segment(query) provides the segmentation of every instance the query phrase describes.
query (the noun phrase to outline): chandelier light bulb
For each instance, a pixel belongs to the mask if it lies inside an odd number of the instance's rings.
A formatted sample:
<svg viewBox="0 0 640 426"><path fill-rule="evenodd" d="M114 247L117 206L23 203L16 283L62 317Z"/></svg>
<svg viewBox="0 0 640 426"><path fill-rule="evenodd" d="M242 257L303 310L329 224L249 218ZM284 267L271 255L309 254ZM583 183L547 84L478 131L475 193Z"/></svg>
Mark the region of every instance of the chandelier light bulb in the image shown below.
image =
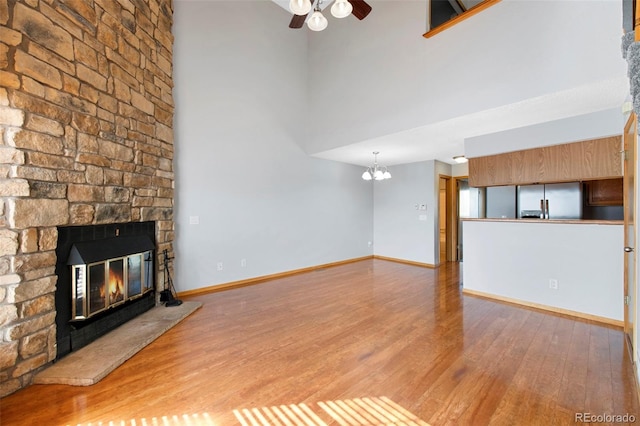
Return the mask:
<svg viewBox="0 0 640 426"><path fill-rule="evenodd" d="M384 173L380 170L376 170L374 173L374 180L383 180L384 178Z"/></svg>
<svg viewBox="0 0 640 426"><path fill-rule="evenodd" d="M348 0L336 0L331 8L331 13L334 17L339 18L344 18L352 13L353 7Z"/></svg>
<svg viewBox="0 0 640 426"><path fill-rule="evenodd" d="M328 24L327 20L317 8L308 20L307 24L310 30L315 31L321 31L327 28Z"/></svg>
<svg viewBox="0 0 640 426"><path fill-rule="evenodd" d="M308 14L311 10L312 4L310 0L291 0L289 6L291 12L297 15L303 16Z"/></svg>
<svg viewBox="0 0 640 426"><path fill-rule="evenodd" d="M370 181L372 178L372 176L368 169L363 173L362 178L363 179L367 181Z"/></svg>
<svg viewBox="0 0 640 426"><path fill-rule="evenodd" d="M383 179L390 179L392 177L389 171L385 170L385 172L383 174Z"/></svg>

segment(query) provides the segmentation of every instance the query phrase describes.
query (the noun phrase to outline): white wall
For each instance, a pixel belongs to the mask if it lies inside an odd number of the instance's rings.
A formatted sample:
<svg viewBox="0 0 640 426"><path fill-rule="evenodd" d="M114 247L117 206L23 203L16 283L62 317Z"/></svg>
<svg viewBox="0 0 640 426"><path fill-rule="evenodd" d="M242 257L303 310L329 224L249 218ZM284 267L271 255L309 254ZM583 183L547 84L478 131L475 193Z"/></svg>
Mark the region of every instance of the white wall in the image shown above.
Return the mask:
<svg viewBox="0 0 640 426"><path fill-rule="evenodd" d="M308 157L298 145L313 118L307 114L307 33L288 29L289 15L271 2L251 1L179 2L174 3L176 135L176 289L182 291L373 254L367 243L373 239L372 218L373 192L370 184L361 179L362 168ZM200 224L189 224L192 217L198 217ZM223 271L217 271L217 262L223 262ZM246 259L246 267L241 266L241 259Z"/></svg>
<svg viewBox="0 0 640 426"><path fill-rule="evenodd" d="M438 175L451 176L451 165L432 160L395 166L390 168L393 178L387 181L373 182L374 190L374 251L376 255L406 260L433 265L438 264L439 243L438 214L439 193L438 188ZM426 204L426 210L415 209L422 204Z"/></svg>
<svg viewBox="0 0 640 426"><path fill-rule="evenodd" d="M447 119L500 107L597 82L626 77L626 64L620 52L622 20L620 2L615 0L593 1L564 1L504 0L479 14L429 39L422 38L426 25L426 1L380 1L370 0L374 11L363 21L331 19L328 30L310 35L309 70L313 84L310 88L312 113L325 118L303 145L307 152L316 153L372 138L416 128Z"/></svg>
<svg viewBox="0 0 640 426"><path fill-rule="evenodd" d="M464 151L467 158L471 158L540 147L574 142L605 137L622 134L626 119L620 108L616 108L578 116L543 123L475 137L466 139Z"/></svg>
<svg viewBox="0 0 640 426"><path fill-rule="evenodd" d="M457 177L467 177L468 175L468 163L462 163L458 164L453 164L451 167L452 176Z"/></svg>
<svg viewBox="0 0 640 426"><path fill-rule="evenodd" d="M463 285L465 289L592 315L619 321L623 321L623 225L611 225L470 221L463 221L464 242ZM559 290L549 289L549 279L558 279Z"/></svg>
<svg viewBox="0 0 640 426"><path fill-rule="evenodd" d="M373 182L374 196L374 253L377 255L423 263L434 264L434 232L433 225L436 221L437 208L434 185L435 161L427 161L396 166L390 168L393 178L385 181ZM426 204L426 211L417 210L414 205ZM419 218L425 216L423 220Z"/></svg>

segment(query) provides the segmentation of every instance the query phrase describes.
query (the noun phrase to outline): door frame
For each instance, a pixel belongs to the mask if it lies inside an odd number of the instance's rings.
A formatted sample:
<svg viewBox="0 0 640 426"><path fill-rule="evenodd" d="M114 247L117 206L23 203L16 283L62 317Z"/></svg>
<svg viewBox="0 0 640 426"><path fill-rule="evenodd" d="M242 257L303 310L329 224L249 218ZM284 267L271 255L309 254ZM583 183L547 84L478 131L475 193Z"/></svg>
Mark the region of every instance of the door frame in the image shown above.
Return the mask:
<svg viewBox="0 0 640 426"><path fill-rule="evenodd" d="M633 245L637 246L637 237L638 233L637 225L638 221L637 214L637 190L638 186L637 182L638 178L637 173L637 148L638 130L637 117L635 113L632 113L626 123L623 136L624 168L623 172L624 180L624 247L629 247L628 234L628 226L629 228L627 209L631 209L631 215L633 219L634 230L633 239ZM633 252L624 254L624 271L623 276L624 282L623 293L625 298L624 309L624 331L630 350L631 361L635 364L635 358L634 353L637 343L637 329L638 325L635 320L637 315L637 255L634 250ZM633 187L631 190L633 194L633 202L629 205L628 195L629 175L627 168L629 164L633 166ZM633 267L629 268L629 258L633 255ZM632 143L632 153L629 159L628 147ZM629 281L633 286L632 291L629 291ZM633 296L632 300L626 300L629 295ZM631 281L629 276L630 272L632 274Z"/></svg>

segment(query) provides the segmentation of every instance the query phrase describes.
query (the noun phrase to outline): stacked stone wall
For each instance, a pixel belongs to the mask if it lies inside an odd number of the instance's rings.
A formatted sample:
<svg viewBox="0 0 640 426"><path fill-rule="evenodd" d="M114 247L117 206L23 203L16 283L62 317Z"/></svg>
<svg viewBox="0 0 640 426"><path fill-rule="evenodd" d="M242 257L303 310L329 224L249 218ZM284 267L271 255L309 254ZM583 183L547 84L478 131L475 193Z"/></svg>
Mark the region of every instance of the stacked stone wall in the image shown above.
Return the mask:
<svg viewBox="0 0 640 426"><path fill-rule="evenodd" d="M174 185L173 158L172 5L170 0L0 0L0 397L31 383L33 375L55 358L55 300L57 227L64 226L156 220L158 254L167 248L172 254ZM161 274L163 263L159 256L157 275Z"/></svg>
<svg viewBox="0 0 640 426"><path fill-rule="evenodd" d="M634 112L640 116L640 42L635 41L635 32L633 31L625 33L622 39L622 56L627 61L628 67L628 75L630 82L630 94L632 99Z"/></svg>

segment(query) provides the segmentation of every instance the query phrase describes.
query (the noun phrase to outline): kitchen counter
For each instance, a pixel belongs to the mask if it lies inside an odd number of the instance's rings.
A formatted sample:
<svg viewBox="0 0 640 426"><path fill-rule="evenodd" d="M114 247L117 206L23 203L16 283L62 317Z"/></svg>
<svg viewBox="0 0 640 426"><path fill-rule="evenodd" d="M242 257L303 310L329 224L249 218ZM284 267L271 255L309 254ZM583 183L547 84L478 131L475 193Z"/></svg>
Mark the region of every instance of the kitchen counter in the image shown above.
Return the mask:
<svg viewBox="0 0 640 426"><path fill-rule="evenodd" d="M525 219L503 218L463 218L463 221L495 222L504 222L527 223L571 224L603 225L624 225L624 220L594 220L572 219Z"/></svg>
<svg viewBox="0 0 640 426"><path fill-rule="evenodd" d="M468 219L463 221L463 291L548 309L620 325L623 320L624 221L517 219Z"/></svg>

